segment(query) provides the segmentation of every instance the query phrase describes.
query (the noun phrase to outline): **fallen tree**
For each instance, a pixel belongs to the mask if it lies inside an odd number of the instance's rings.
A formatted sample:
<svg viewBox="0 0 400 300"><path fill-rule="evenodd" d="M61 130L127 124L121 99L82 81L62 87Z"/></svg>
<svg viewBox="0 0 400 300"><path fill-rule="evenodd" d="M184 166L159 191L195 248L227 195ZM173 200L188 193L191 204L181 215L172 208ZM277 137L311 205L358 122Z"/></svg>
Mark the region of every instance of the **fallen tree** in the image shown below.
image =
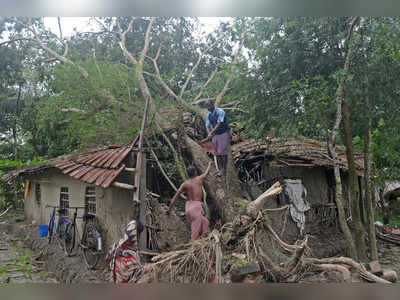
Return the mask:
<svg viewBox="0 0 400 300"><path fill-rule="evenodd" d="M336 277L338 282L364 282L391 283L386 279L375 275L368 271L365 266L348 257L339 257L319 259L311 257L311 251L308 246L308 242L311 237L307 235L302 239L293 244L288 244L279 238L278 234L271 228L268 214L259 210L255 218L251 218L251 222L244 224L238 215L232 222L227 223L218 230L214 229L208 237L182 245L173 251L166 252L153 256L150 263L145 266L145 274L140 282L197 283L220 282L230 282L245 278L239 276L247 273L257 274L259 281L286 283L302 282L309 276L322 276L328 273ZM398 277L391 271L386 271L386 277L393 279ZM269 239L269 243L262 242L265 238Z"/></svg>

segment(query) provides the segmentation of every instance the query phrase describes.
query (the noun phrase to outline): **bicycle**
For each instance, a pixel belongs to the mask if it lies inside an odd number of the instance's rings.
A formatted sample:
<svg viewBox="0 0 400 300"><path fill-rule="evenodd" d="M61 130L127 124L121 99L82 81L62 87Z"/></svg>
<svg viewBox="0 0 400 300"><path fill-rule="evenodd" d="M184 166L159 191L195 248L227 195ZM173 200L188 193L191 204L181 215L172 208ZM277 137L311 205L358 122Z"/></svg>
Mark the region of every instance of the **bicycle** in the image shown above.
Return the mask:
<svg viewBox="0 0 400 300"><path fill-rule="evenodd" d="M83 256L86 264L89 269L94 269L98 262L99 258L102 253L102 238L99 229L94 225L88 224L88 221L96 217L85 213L82 218L84 222L84 226L82 234L78 247L82 248ZM85 207L70 207L70 209L75 209L74 215L71 223L68 224L66 229L65 236L65 243L64 241L66 255L71 257L74 247L75 249L76 238L78 230L76 222L78 209L85 209Z"/></svg>
<svg viewBox="0 0 400 300"><path fill-rule="evenodd" d="M64 233L65 235L67 225L70 223L67 218L63 217L63 216L66 211L65 209L62 209L57 206L46 205L45 208L49 207L53 208L53 210L51 214L48 226L48 244L51 244L53 239L54 228L55 226L55 236L57 240L58 244L61 249L64 249ZM55 224L56 211L58 214L58 221L56 227Z"/></svg>

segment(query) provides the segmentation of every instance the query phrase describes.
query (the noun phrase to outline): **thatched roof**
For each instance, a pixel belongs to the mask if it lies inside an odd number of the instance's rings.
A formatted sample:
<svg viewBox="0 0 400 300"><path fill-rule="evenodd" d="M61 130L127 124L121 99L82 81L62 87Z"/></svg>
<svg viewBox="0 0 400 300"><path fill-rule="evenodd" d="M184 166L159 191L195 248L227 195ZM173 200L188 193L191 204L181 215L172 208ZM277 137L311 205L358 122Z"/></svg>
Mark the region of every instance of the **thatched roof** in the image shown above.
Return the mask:
<svg viewBox="0 0 400 300"><path fill-rule="evenodd" d="M232 146L232 153L235 164L245 163L249 163L255 166L265 160L270 161L271 166L282 167L315 167L317 166L329 168L333 168L333 163L328 154L326 143L302 137L294 139L294 138L285 139L279 138L268 138L262 141L257 141L253 139L243 141ZM337 147L337 151L340 161L340 169L347 171L348 166L344 147ZM359 171L359 175L362 175L360 171L363 170L363 157L358 153L356 153L356 166Z"/></svg>

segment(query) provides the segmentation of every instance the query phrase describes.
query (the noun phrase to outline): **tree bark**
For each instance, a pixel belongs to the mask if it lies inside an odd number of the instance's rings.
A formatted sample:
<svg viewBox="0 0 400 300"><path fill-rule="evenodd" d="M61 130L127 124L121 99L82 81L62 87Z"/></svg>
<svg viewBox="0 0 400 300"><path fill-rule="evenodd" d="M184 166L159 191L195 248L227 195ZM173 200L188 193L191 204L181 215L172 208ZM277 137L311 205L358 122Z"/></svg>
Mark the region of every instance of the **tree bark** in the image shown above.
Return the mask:
<svg viewBox="0 0 400 300"><path fill-rule="evenodd" d="M336 187L335 185L336 195L335 199L338 211L338 217L339 225L341 230L344 235L349 247L350 256L354 259L357 259L357 253L355 244L350 230L347 223L346 218L345 212L343 204L343 192L338 159L336 151L333 147L331 143L329 143L328 146L334 162L334 172Z"/></svg>
<svg viewBox="0 0 400 300"><path fill-rule="evenodd" d="M350 191L350 199L353 221L354 230L356 247L358 255L359 260L367 263L366 249L365 236L365 232L361 218L359 199L360 193L356 171L354 157L354 153L352 141L352 136L349 111L347 102L343 100L342 106L342 110L345 136L346 154L348 165L348 183Z"/></svg>
<svg viewBox="0 0 400 300"><path fill-rule="evenodd" d="M367 224L369 241L371 260L378 260L377 246L376 243L375 226L374 207L371 195L372 191L371 192L370 171L370 161L371 163L370 146L371 122L369 117L365 124L364 143L364 175L365 193L365 197L367 216ZM368 98L366 98L366 105L367 109L369 105Z"/></svg>
<svg viewBox="0 0 400 300"><path fill-rule="evenodd" d="M350 255L353 259L357 259L357 253L355 244L350 230L347 223L346 218L345 212L343 204L343 193L338 156L335 149L335 142L336 138L342 118L342 103L344 98L344 94L343 79L340 79L338 83L338 88L336 94L336 118L334 126L331 134L327 136L328 151L333 159L334 167L335 187L336 195L335 199L338 211L338 217L339 225L349 246ZM349 69L350 61L352 52L352 48L350 47L347 53L345 62L344 67L344 72L347 73ZM351 39L352 31L357 20L357 17L353 19L348 31L346 42L348 43Z"/></svg>
<svg viewBox="0 0 400 300"><path fill-rule="evenodd" d="M344 127L346 154L348 165L348 182L350 193L350 202L353 220L356 249L357 249L358 259L365 262L367 261L365 239L365 231L361 219L359 200L359 189L358 180L355 167L354 154L352 140L352 136L349 111L347 101L346 103L343 83L343 79L341 83L342 107L342 114ZM352 45L349 45L344 70L347 75L350 63L350 59L353 49ZM350 26L347 36L347 43L350 42L353 28L360 18L355 16Z"/></svg>

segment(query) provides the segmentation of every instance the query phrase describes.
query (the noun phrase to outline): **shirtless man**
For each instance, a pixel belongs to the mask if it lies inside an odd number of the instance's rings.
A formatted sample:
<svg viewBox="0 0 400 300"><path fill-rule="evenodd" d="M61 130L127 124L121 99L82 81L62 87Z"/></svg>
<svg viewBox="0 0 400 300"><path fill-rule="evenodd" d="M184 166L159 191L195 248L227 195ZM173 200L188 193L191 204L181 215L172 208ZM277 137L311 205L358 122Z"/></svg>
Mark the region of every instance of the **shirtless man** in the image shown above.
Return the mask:
<svg viewBox="0 0 400 300"><path fill-rule="evenodd" d="M197 171L192 165L187 168L189 179L184 182L180 187L174 196L172 200L167 213L169 214L171 210L179 196L183 191L186 191L187 197L185 207L185 213L187 218L191 225L191 240L195 240L200 237L206 237L208 233L209 222L205 216L204 218L204 211L202 206L202 202L203 195L202 188L203 182L209 173L211 166L211 162L209 162L208 166L205 172L197 177Z"/></svg>

